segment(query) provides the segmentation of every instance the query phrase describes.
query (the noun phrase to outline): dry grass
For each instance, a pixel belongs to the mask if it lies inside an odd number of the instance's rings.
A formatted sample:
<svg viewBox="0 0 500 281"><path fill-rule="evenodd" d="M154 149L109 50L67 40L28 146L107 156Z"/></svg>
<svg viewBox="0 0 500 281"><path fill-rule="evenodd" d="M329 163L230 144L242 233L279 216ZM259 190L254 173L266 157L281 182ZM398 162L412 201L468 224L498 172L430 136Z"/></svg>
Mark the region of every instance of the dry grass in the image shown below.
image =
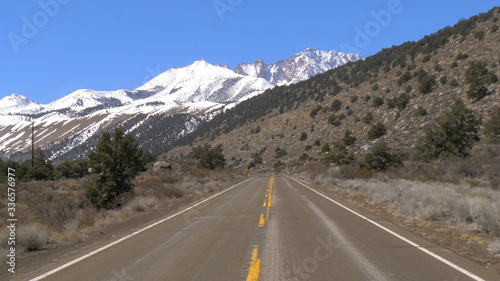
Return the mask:
<svg viewBox="0 0 500 281"><path fill-rule="evenodd" d="M500 257L500 240L496 240L492 242L491 242L488 247L488 251L496 257Z"/></svg>
<svg viewBox="0 0 500 281"><path fill-rule="evenodd" d="M33 223L28 225L20 227L17 231L16 239L18 244L23 249L26 251L33 251L38 250L44 248L48 245L49 238L50 236L49 231L46 226L39 223Z"/></svg>
<svg viewBox="0 0 500 281"><path fill-rule="evenodd" d="M156 197L144 197L140 196L142 197L137 197L133 199L128 203L124 209L126 210L124 211L135 212L144 212L148 210L149 209L153 208L158 205L159 201Z"/></svg>
<svg viewBox="0 0 500 281"><path fill-rule="evenodd" d="M377 179L363 180L365 179L343 180L334 177L334 170L319 177L319 183L326 186L338 185L351 190L367 195L367 202L371 204L374 202L386 204L388 209L394 209L396 214L424 220L442 220L465 226L471 229L478 229L494 235L500 236L500 192L495 190L480 188L473 188L458 184L426 183L401 179L384 181Z"/></svg>

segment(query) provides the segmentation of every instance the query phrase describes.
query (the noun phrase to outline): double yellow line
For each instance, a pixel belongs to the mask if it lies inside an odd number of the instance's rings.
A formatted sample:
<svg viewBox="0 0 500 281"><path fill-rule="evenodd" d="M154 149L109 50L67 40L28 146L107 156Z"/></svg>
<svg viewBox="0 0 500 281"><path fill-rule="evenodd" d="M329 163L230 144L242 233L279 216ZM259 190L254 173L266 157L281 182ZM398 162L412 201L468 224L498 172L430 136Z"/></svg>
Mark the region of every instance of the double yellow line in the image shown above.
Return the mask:
<svg viewBox="0 0 500 281"><path fill-rule="evenodd" d="M256 246L253 251L251 264L250 266L248 275L246 280L249 281L257 281L259 280L260 270L260 266L261 260L257 258L258 252L258 247Z"/></svg>
<svg viewBox="0 0 500 281"><path fill-rule="evenodd" d="M270 218L269 217L270 208L272 205L272 194L273 182L273 178L272 176L269 182L267 191L266 196L267 199L264 201L263 206L263 207L267 207L267 210L266 215L264 218L264 214L261 214L259 225L260 227L264 227L265 223L266 220Z"/></svg>
<svg viewBox="0 0 500 281"><path fill-rule="evenodd" d="M256 246L253 251L251 264L250 265L249 271L246 281L259 281L261 259L256 258L258 257L258 246ZM266 217L262 212L259 222L259 227L264 227L266 219L270 219L269 218L270 207L272 206L272 196L273 180L272 176L269 182L267 191L266 195L266 199L263 204L263 207L267 207Z"/></svg>

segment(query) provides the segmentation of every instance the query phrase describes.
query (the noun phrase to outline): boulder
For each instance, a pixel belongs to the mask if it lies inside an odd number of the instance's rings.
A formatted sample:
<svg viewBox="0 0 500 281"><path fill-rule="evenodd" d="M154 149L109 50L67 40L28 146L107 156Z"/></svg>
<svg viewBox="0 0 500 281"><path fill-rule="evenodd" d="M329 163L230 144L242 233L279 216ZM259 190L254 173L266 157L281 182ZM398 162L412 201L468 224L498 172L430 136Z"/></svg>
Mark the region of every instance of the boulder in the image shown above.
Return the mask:
<svg viewBox="0 0 500 281"><path fill-rule="evenodd" d="M170 163L163 161L159 161L155 163L154 162L153 169L154 171L163 170L172 170L172 165Z"/></svg>

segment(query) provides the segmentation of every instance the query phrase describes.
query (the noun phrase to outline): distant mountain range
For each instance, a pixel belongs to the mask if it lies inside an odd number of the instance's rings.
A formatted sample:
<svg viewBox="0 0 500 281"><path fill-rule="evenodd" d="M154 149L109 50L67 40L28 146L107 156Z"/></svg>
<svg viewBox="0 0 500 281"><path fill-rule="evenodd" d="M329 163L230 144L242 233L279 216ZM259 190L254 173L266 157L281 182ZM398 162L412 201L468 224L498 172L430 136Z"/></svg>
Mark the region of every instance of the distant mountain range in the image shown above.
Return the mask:
<svg viewBox="0 0 500 281"><path fill-rule="evenodd" d="M360 54L347 54L342 52L317 50L312 48L309 48L304 51L296 54L285 60L281 60L275 64L266 64L261 58L253 63L244 63L237 66L234 71L235 73L253 77L263 78L272 84L278 86L291 84L306 80L313 76L323 73L338 66L343 65L351 61L356 61L361 59Z"/></svg>
<svg viewBox="0 0 500 281"><path fill-rule="evenodd" d="M209 120L222 111L278 85L286 85L302 81L341 65L361 59L358 54L349 54L333 51L321 51L310 48L276 64L265 64L261 59L253 63L244 63L237 66L234 71L225 66L213 65L201 60L182 68L171 68L135 90L98 91L83 89L71 93L48 104L39 104L19 94L13 94L0 100L0 150L4 155L16 159L24 158L31 147L30 129L31 123L35 121L36 131L36 146L46 150L52 160L82 157L87 148L91 147L103 130L111 130L117 126L121 126L136 136L142 144L155 152L179 137L196 129L199 124ZM166 118L169 122L165 124Z"/></svg>

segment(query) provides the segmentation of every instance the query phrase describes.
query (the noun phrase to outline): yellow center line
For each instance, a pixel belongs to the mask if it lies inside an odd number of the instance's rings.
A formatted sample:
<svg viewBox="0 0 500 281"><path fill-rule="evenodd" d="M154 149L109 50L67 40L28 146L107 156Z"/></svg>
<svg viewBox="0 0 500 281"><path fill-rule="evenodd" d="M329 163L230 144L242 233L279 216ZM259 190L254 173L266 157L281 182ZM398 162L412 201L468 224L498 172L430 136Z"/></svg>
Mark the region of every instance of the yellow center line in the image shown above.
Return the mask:
<svg viewBox="0 0 500 281"><path fill-rule="evenodd" d="M271 177L269 185L269 192L267 208L266 219L270 219L269 218L270 207L272 206L272 187L273 177ZM266 196L267 198L267 193Z"/></svg>
<svg viewBox="0 0 500 281"><path fill-rule="evenodd" d="M260 221L259 222L259 226L262 227L265 225L265 219L263 214L261 214Z"/></svg>
<svg viewBox="0 0 500 281"><path fill-rule="evenodd" d="M249 270L248 275L246 280L249 281L257 281L259 280L260 270L260 266L261 260L257 258L258 254L258 247L256 246L253 251L252 258L252 259Z"/></svg>
<svg viewBox="0 0 500 281"><path fill-rule="evenodd" d="M266 207L266 203L268 202L264 201L263 206L264 207Z"/></svg>

